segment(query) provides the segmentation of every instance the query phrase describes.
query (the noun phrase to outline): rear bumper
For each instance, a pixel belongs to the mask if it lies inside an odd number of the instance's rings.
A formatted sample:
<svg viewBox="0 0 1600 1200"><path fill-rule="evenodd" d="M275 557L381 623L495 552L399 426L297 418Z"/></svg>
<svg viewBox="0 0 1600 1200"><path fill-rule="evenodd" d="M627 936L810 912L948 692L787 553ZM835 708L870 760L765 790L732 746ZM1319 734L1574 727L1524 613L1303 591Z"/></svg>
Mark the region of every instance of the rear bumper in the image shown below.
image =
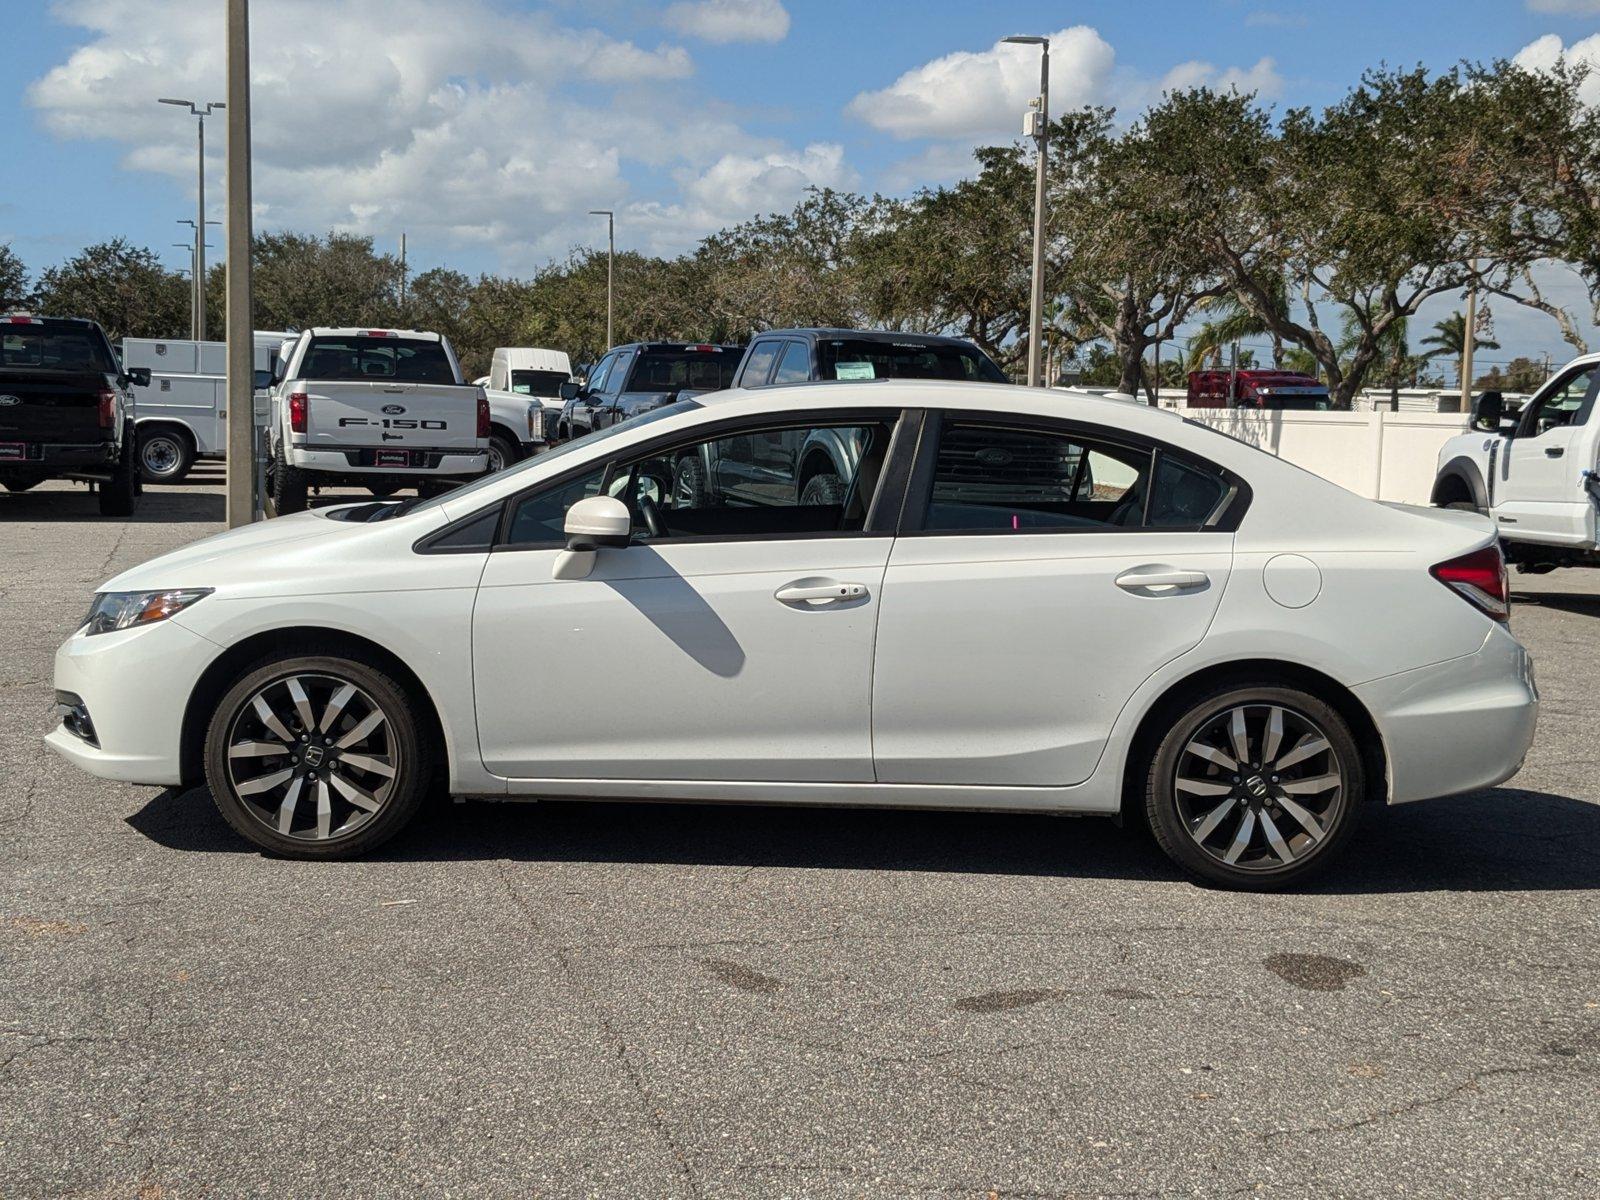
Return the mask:
<svg viewBox="0 0 1600 1200"><path fill-rule="evenodd" d="M43 476L79 470L105 469L115 466L118 460L118 447L114 441L107 440L88 443L67 443L23 442L22 458L11 458L0 455L0 474L15 476ZM0 444L6 441L5 435L0 435Z"/></svg>
<svg viewBox="0 0 1600 1200"><path fill-rule="evenodd" d="M1519 769L1533 740L1539 708L1531 657L1509 632L1496 624L1477 653L1369 682L1352 689L1373 717L1382 735L1389 763L1389 802L1400 803L1463 793L1501 783Z"/></svg>
<svg viewBox="0 0 1600 1200"><path fill-rule="evenodd" d="M289 465L299 469L349 476L417 476L468 477L483 474L488 468L488 450L464 450L405 447L410 458L421 465L376 465L374 451L370 448L343 450L309 449L291 446L286 448L285 457Z"/></svg>

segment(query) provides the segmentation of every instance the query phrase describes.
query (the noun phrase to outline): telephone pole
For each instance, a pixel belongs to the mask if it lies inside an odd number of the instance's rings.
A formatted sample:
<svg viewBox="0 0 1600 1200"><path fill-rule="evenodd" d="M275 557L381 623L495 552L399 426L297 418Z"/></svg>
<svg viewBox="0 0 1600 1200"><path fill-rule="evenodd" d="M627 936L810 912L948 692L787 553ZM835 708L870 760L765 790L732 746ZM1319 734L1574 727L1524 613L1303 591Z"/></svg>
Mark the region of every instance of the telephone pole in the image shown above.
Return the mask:
<svg viewBox="0 0 1600 1200"><path fill-rule="evenodd" d="M1044 288L1043 278L1047 193L1048 132L1049 38L1040 36L1018 35L1001 39L1006 43L1039 46L1041 51L1040 66L1040 88L1036 103L1038 108L1027 115L1027 132L1035 139L1037 146L1036 187L1034 219L1028 362L1028 387L1042 386L1042 359Z"/></svg>

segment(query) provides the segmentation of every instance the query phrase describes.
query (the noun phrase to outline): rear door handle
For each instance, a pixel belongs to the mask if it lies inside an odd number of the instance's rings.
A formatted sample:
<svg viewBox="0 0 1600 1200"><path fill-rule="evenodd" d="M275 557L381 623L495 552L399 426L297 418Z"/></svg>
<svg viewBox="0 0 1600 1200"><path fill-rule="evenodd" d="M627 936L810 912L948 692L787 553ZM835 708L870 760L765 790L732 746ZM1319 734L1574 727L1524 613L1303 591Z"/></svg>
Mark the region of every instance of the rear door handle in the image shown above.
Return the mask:
<svg viewBox="0 0 1600 1200"><path fill-rule="evenodd" d="M782 602L790 604L817 602L836 603L863 598L867 595L866 585L858 583L829 581L814 583L792 583L777 590L774 597Z"/></svg>
<svg viewBox="0 0 1600 1200"><path fill-rule="evenodd" d="M1163 588L1179 589L1200 587L1209 583L1209 576L1202 571L1178 569L1164 566L1143 566L1130 569L1118 575L1114 581L1117 587L1130 591Z"/></svg>

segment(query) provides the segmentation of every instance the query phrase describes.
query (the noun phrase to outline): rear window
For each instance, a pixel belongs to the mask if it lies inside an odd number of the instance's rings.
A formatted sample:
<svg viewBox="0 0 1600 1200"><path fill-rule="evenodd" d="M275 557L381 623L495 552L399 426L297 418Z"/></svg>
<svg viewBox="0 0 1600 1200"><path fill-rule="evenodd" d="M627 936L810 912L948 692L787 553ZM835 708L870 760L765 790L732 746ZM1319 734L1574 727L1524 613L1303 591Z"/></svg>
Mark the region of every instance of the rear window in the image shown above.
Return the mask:
<svg viewBox="0 0 1600 1200"><path fill-rule="evenodd" d="M568 381L569 377L566 373L557 371L531 370L515 370L510 373L510 390L524 395L544 397L558 397L560 393L560 385Z"/></svg>
<svg viewBox="0 0 1600 1200"><path fill-rule="evenodd" d="M0 329L0 367L52 371L89 371L113 373L117 370L104 337L97 331L79 326L7 325Z"/></svg>
<svg viewBox="0 0 1600 1200"><path fill-rule="evenodd" d="M737 349L718 348L711 350L646 350L641 354L624 388L631 392L717 391L731 386L732 378L742 356Z"/></svg>
<svg viewBox="0 0 1600 1200"><path fill-rule="evenodd" d="M456 383L455 376L442 342L388 337L323 337L312 340L299 372L302 378L323 381L394 381L446 384Z"/></svg>
<svg viewBox="0 0 1600 1200"><path fill-rule="evenodd" d="M962 346L867 340L840 339L820 342L818 349L821 379L850 381L883 378L905 378L1006 383L1006 377L990 359L974 348Z"/></svg>

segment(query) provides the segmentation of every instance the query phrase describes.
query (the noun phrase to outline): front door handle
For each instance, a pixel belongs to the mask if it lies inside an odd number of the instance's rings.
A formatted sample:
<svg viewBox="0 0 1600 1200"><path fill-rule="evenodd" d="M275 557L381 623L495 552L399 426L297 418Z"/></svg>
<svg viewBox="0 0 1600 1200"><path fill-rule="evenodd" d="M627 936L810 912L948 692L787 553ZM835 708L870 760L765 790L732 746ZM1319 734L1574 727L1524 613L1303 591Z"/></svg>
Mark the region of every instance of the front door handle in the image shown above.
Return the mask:
<svg viewBox="0 0 1600 1200"><path fill-rule="evenodd" d="M819 582L795 582L778 589L775 594L775 599L788 604L819 603L836 603L863 598L868 594L865 584L845 582L823 581Z"/></svg>
<svg viewBox="0 0 1600 1200"><path fill-rule="evenodd" d="M1546 447L1544 451L1545 456L1549 458L1561 458L1564 454L1565 448L1561 446L1553 446L1551 447Z"/></svg>
<svg viewBox="0 0 1600 1200"><path fill-rule="evenodd" d="M1130 591L1163 588L1181 589L1201 587L1209 583L1209 576L1201 571L1180 569L1152 565L1132 568L1118 575L1114 581L1117 587Z"/></svg>

